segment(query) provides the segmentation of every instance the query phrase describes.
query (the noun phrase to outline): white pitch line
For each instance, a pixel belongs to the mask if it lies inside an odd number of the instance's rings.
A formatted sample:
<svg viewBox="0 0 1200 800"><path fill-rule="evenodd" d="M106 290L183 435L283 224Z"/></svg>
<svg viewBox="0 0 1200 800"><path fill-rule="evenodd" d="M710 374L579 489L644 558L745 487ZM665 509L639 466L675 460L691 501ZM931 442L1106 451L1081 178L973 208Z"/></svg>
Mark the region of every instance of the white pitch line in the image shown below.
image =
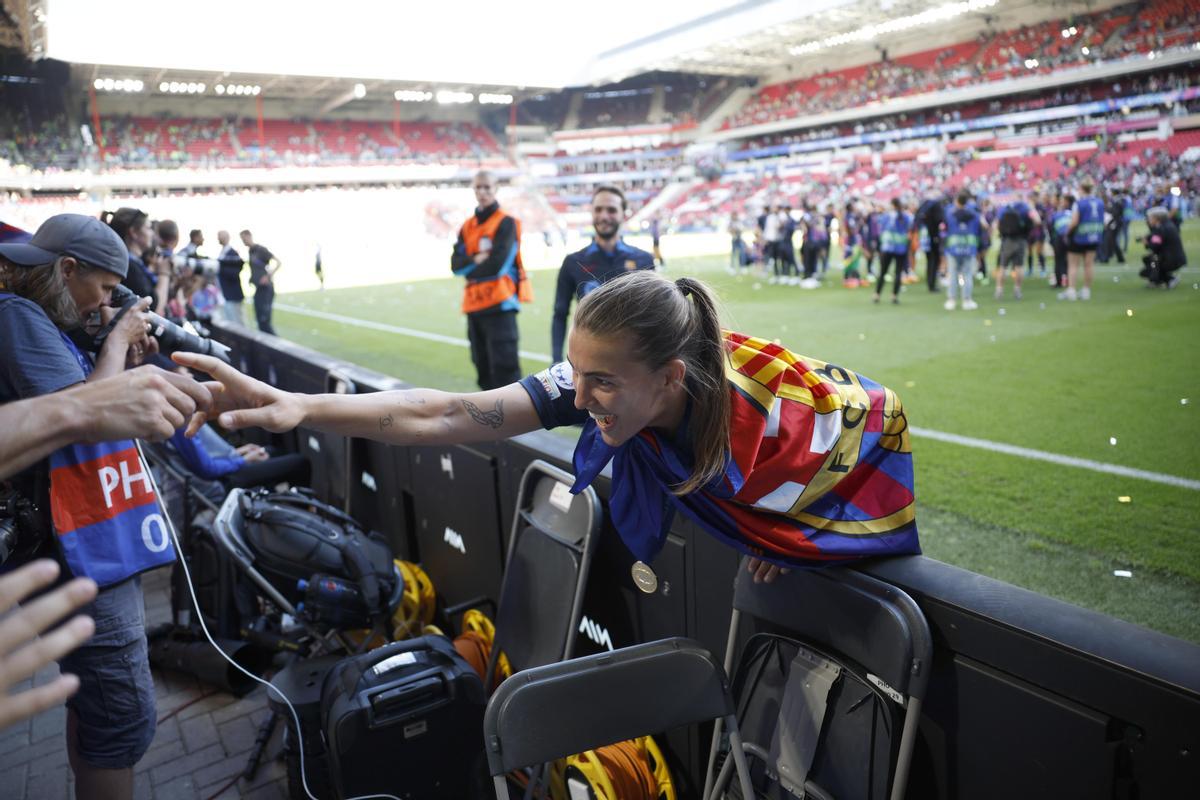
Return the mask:
<svg viewBox="0 0 1200 800"><path fill-rule="evenodd" d="M1043 451L919 427L909 426L913 435L968 447L1076 468L1148 481L1200 492L1200 480L1196 480ZM275 303L276 309L353 326L468 348L469 340L370 321L283 304ZM551 363L550 355L521 350L519 354L523 358Z"/></svg>
<svg viewBox="0 0 1200 800"><path fill-rule="evenodd" d="M274 308L289 312L313 317L348 325L433 341L445 344L469 348L470 344L467 339L449 336L359 319L279 303L275 303ZM520 350L519 357L551 363L552 359L550 355L546 354Z"/></svg>
<svg viewBox="0 0 1200 800"><path fill-rule="evenodd" d="M1149 481L1182 488L1200 491L1200 481L1159 473L1043 451L950 433L910 426L913 435L964 446L1072 467Z"/></svg>

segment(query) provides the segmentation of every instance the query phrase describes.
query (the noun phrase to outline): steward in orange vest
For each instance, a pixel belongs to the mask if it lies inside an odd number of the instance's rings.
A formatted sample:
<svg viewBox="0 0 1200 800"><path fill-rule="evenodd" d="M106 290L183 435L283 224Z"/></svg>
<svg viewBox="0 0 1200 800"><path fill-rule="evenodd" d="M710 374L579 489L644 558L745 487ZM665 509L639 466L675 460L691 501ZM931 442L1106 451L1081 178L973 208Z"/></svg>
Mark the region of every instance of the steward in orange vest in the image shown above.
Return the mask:
<svg viewBox="0 0 1200 800"><path fill-rule="evenodd" d="M520 254L520 222L502 211L495 199L495 180L488 172L480 172L472 182L478 204L475 214L462 225L451 259L452 273L467 279L461 308L468 318L468 337L480 387L485 390L515 382L522 377L518 356L518 338L516 315L521 302L532 302L532 291L524 270Z"/></svg>
<svg viewBox="0 0 1200 800"><path fill-rule="evenodd" d="M533 302L532 289L524 270L519 248L521 232L519 220L499 209L499 204L495 202L479 210L462 225L452 260L452 270L455 275L467 278L463 296L462 311L468 314L500 310L517 310L521 302ZM486 258L480 261L474 257L486 253Z"/></svg>

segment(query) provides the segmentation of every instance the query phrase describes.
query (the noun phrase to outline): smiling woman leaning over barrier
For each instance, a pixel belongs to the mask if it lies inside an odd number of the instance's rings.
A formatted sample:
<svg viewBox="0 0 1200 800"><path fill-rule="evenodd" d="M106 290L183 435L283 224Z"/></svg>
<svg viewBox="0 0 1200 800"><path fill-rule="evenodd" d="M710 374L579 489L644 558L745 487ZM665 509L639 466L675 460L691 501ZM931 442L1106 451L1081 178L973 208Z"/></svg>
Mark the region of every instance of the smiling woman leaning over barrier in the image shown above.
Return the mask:
<svg viewBox="0 0 1200 800"><path fill-rule="evenodd" d="M672 281L656 273L638 271L610 281L581 301L568 342L568 360L513 384L485 392L460 394L423 389L356 395L304 395L285 392L245 376L209 357L177 353L176 361L210 374L226 386L215 407L225 428L259 426L278 433L299 426L402 445L455 444L504 439L537 429L584 424L574 456L577 492L590 483L611 460L610 512L623 541L637 559L634 578L661 549L675 510L685 514L718 539L752 556L756 580L772 580L781 568L827 565L863 556L919 553L914 511L913 476L906 417L894 392L842 367L794 354L778 344L721 329L713 293L701 282L685 277Z"/></svg>

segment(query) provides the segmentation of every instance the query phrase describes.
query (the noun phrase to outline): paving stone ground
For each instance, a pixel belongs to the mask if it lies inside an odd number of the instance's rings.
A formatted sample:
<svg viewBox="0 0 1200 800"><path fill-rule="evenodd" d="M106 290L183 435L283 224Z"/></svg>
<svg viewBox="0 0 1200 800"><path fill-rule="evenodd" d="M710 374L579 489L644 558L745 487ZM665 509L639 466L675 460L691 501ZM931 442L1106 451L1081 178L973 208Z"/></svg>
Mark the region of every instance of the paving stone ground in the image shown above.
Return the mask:
<svg viewBox="0 0 1200 800"><path fill-rule="evenodd" d="M261 723L269 713L265 688L261 687L241 698L212 689L183 674L153 669L159 721L153 745L135 769L135 798L143 800L197 800L247 798L258 800L286 800L286 768L280 756L283 724L277 725L253 781L229 782L244 769ZM0 797L31 800L68 800L74 797L74 785L68 764L64 736L65 709L59 707L0 732ZM143 575L147 625L151 627L169 620L169 568ZM46 683L58 676L57 666L51 666L17 689Z"/></svg>

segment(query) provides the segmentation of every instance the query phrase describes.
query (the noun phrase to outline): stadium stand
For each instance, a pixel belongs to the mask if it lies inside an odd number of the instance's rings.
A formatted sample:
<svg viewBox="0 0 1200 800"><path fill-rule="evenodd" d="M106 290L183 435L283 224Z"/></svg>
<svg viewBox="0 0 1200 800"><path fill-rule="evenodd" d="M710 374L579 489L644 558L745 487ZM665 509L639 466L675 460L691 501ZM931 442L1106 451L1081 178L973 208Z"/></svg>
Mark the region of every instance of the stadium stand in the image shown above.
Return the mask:
<svg viewBox="0 0 1200 800"><path fill-rule="evenodd" d="M1086 63L1194 44L1200 20L1200 5L1193 0L1173 0L1167 3L1135 4L1069 20L1056 20L982 36L978 40L927 50L898 59L854 66L764 87L749 102L722 124L724 130L786 119L814 113L858 106L866 103L923 92L931 92L976 83L1002 80L1018 74L1047 74L1055 70ZM1076 34L1062 36L1072 26Z"/></svg>

